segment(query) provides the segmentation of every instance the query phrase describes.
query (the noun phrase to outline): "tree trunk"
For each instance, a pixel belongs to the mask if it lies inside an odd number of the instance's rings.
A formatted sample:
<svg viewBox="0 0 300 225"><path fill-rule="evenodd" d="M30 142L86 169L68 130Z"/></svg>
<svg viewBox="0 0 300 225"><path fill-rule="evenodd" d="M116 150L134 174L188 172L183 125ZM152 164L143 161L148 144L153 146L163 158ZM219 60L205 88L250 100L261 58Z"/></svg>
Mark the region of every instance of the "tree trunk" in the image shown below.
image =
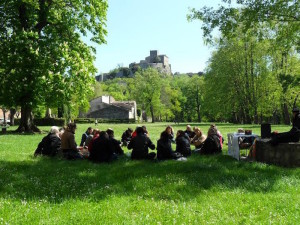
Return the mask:
<svg viewBox="0 0 300 225"><path fill-rule="evenodd" d="M154 123L155 122L154 113L153 107L154 106L150 105L150 110L152 119L152 123Z"/></svg>
<svg viewBox="0 0 300 225"><path fill-rule="evenodd" d="M284 123L284 124L289 125L290 125L290 116L287 103L284 103L283 108Z"/></svg>
<svg viewBox="0 0 300 225"><path fill-rule="evenodd" d="M16 109L12 108L10 108L10 122L11 126L14 126L14 118L16 113Z"/></svg>
<svg viewBox="0 0 300 225"><path fill-rule="evenodd" d="M21 106L21 117L20 124L17 130L15 131L20 132L32 133L35 132L40 132L40 130L34 125L33 120L32 113L32 109L28 107L24 106Z"/></svg>
<svg viewBox="0 0 300 225"><path fill-rule="evenodd" d="M51 109L49 108L46 109L45 118L52 118L51 111Z"/></svg>
<svg viewBox="0 0 300 225"><path fill-rule="evenodd" d="M201 107L200 103L199 94L199 86L197 85L196 99L197 113L197 119L199 123L201 122L200 107Z"/></svg>
<svg viewBox="0 0 300 225"><path fill-rule="evenodd" d="M5 108L2 108L3 116L3 120L4 118L3 124L6 124L6 112L7 112Z"/></svg>

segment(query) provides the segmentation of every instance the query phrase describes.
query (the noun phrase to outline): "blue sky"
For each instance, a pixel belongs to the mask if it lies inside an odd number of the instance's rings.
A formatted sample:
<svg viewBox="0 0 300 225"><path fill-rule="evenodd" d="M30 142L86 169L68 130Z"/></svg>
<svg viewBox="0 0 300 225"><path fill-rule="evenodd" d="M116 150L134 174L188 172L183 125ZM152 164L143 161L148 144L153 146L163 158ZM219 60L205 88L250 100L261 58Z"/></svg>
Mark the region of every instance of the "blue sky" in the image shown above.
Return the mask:
<svg viewBox="0 0 300 225"><path fill-rule="evenodd" d="M205 5L210 6L217 6L222 0L140 0L108 0L109 6L107 17L107 28L108 34L106 38L108 44L102 45L94 45L97 50L95 65L98 69L98 73L105 73L115 68L119 65L127 67L131 62L138 62L146 57L150 54L150 50L158 50L160 54L166 54L169 58L173 73L178 72L182 73L203 71L210 56L212 48L204 45L203 41L200 21L188 22L186 16L189 12L189 7L199 9Z"/></svg>

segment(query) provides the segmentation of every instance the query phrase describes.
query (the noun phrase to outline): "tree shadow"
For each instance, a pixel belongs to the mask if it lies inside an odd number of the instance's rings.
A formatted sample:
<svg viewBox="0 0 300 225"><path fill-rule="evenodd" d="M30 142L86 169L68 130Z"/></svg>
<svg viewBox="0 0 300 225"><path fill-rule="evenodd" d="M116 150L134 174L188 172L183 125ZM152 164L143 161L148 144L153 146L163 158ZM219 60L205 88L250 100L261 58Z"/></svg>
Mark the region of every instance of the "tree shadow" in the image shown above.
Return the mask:
<svg viewBox="0 0 300 225"><path fill-rule="evenodd" d="M275 191L274 184L283 176L289 174L290 170L273 166L269 166L257 163L249 163L239 162L226 156L221 155L219 156L193 156L185 162L175 161L154 162L146 161L132 161L125 157L117 161L110 164L96 164L86 161L66 161L53 158L41 157L37 159L17 162L7 161L0 161L0 192L1 196L5 196L16 199L30 199L45 200L57 203L70 199L90 199L97 201L104 199L112 195L123 196L129 196L145 198L166 199L181 201L187 201L193 199L196 195L208 190L214 189L222 191L227 191L240 190L244 192L258 192L265 193Z"/></svg>

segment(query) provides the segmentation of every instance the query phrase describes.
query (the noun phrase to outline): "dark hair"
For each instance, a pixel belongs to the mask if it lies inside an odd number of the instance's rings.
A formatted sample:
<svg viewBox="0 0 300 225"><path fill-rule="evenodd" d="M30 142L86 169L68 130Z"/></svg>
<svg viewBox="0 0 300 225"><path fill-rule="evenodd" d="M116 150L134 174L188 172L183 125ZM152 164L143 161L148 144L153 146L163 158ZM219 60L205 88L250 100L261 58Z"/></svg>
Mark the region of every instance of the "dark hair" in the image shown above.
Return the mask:
<svg viewBox="0 0 300 225"><path fill-rule="evenodd" d="M168 135L167 131L163 131L160 136L160 139L165 140L169 140L169 133Z"/></svg>
<svg viewBox="0 0 300 225"><path fill-rule="evenodd" d="M106 130L106 132L108 135L113 137L114 135L114 131L110 128Z"/></svg>
<svg viewBox="0 0 300 225"><path fill-rule="evenodd" d="M108 139L108 135L106 131L101 131L99 135L100 138L103 138Z"/></svg>
<svg viewBox="0 0 300 225"><path fill-rule="evenodd" d="M178 135L181 136L185 135L185 132L183 130L179 130L176 132L180 134Z"/></svg>
<svg viewBox="0 0 300 225"><path fill-rule="evenodd" d="M71 129L76 129L77 127L75 123L72 122L67 125L68 129L73 130Z"/></svg>
<svg viewBox="0 0 300 225"><path fill-rule="evenodd" d="M133 131L133 129L129 128L126 130L132 133Z"/></svg>
<svg viewBox="0 0 300 225"><path fill-rule="evenodd" d="M137 134L144 134L145 132L146 131L142 128L144 127L137 127L136 130Z"/></svg>
<svg viewBox="0 0 300 225"><path fill-rule="evenodd" d="M92 127L88 127L87 130L88 131L92 130Z"/></svg>

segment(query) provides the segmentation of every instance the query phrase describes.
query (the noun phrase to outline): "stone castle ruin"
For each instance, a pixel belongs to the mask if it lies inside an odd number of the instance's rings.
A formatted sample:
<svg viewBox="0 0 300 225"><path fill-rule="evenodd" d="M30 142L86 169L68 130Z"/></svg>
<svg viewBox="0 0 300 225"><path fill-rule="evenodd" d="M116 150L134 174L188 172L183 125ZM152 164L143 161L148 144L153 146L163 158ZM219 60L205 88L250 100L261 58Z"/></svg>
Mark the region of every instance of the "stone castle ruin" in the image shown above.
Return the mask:
<svg viewBox="0 0 300 225"><path fill-rule="evenodd" d="M169 58L165 55L159 55L159 51L157 50L151 50L150 52L150 56L146 57L144 60L140 60L139 64L134 62L129 65L129 69L128 67L122 67L115 71L108 73L101 74L95 77L98 82L102 82L110 79L119 78L130 77L134 76L134 74L138 69L139 68L145 69L149 67L156 68L159 72L168 74L172 74L171 68L171 64L169 64Z"/></svg>
<svg viewBox="0 0 300 225"><path fill-rule="evenodd" d="M131 63L129 66L130 69L132 69L138 66L142 68L143 69L150 67L154 68L163 73L170 74L172 74L171 68L171 64L169 64L169 58L165 55L159 55L159 51L157 50L151 50L150 52L150 56L146 57L145 60L140 60L140 62L138 63Z"/></svg>

